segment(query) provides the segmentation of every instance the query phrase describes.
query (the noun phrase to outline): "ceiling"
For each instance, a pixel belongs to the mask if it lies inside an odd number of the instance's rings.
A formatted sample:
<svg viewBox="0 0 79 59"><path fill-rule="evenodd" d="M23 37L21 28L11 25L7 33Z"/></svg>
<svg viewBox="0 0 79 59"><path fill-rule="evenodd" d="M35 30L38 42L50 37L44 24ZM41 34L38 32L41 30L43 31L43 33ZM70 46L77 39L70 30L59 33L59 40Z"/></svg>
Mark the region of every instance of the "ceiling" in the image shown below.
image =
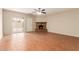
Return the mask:
<svg viewBox="0 0 79 59"><path fill-rule="evenodd" d="M38 9L36 8L3 8L7 10L15 11L28 14L33 14L34 9ZM71 8L42 8L47 10L46 11L47 14L56 13L68 10Z"/></svg>

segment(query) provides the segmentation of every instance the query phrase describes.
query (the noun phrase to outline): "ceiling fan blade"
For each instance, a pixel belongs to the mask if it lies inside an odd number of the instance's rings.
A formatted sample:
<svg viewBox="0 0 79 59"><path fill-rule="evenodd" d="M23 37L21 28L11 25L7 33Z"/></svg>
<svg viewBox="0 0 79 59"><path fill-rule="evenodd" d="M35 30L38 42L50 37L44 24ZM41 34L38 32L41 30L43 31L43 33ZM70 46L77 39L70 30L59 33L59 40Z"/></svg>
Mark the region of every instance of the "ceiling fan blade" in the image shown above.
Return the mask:
<svg viewBox="0 0 79 59"><path fill-rule="evenodd" d="M42 9L42 11L45 11L45 9Z"/></svg>
<svg viewBox="0 0 79 59"><path fill-rule="evenodd" d="M38 8L38 10L41 10L41 8Z"/></svg>
<svg viewBox="0 0 79 59"><path fill-rule="evenodd" d="M41 12L44 14L46 14L46 12Z"/></svg>
<svg viewBox="0 0 79 59"><path fill-rule="evenodd" d="M35 9L33 10L37 11L39 10Z"/></svg>

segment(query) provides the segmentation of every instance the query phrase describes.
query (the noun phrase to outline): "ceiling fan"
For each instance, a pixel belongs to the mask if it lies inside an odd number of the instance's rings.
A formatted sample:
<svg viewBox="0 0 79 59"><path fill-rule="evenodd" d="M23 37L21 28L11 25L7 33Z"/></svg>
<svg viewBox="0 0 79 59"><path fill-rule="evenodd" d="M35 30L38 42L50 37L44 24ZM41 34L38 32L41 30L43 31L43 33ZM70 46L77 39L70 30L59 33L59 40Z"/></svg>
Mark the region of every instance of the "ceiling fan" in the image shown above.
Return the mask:
<svg viewBox="0 0 79 59"><path fill-rule="evenodd" d="M39 9L34 9L35 13L40 14L38 15L45 14L46 14L46 10L41 8L37 8Z"/></svg>

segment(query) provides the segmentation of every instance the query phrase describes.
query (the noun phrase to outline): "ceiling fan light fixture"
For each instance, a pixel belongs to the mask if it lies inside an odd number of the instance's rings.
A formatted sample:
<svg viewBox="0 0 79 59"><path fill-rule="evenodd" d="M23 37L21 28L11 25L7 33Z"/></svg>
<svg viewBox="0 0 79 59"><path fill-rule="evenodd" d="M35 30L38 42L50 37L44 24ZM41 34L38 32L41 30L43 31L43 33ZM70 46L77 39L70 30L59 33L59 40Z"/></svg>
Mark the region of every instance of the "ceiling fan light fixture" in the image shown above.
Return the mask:
<svg viewBox="0 0 79 59"><path fill-rule="evenodd" d="M37 12L38 16L39 15L43 14L41 12Z"/></svg>
<svg viewBox="0 0 79 59"><path fill-rule="evenodd" d="M45 15L46 14L46 10L41 8L37 8L39 9L34 9L35 13L38 15Z"/></svg>

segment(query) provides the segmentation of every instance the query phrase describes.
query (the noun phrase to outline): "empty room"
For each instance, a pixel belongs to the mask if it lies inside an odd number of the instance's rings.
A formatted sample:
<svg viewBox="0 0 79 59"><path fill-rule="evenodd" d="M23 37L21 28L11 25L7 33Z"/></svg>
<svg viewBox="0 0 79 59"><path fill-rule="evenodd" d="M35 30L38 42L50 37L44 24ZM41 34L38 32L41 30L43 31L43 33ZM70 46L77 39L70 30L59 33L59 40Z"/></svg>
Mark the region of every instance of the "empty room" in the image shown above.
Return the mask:
<svg viewBox="0 0 79 59"><path fill-rule="evenodd" d="M77 8L0 8L0 51L79 51L79 9Z"/></svg>

